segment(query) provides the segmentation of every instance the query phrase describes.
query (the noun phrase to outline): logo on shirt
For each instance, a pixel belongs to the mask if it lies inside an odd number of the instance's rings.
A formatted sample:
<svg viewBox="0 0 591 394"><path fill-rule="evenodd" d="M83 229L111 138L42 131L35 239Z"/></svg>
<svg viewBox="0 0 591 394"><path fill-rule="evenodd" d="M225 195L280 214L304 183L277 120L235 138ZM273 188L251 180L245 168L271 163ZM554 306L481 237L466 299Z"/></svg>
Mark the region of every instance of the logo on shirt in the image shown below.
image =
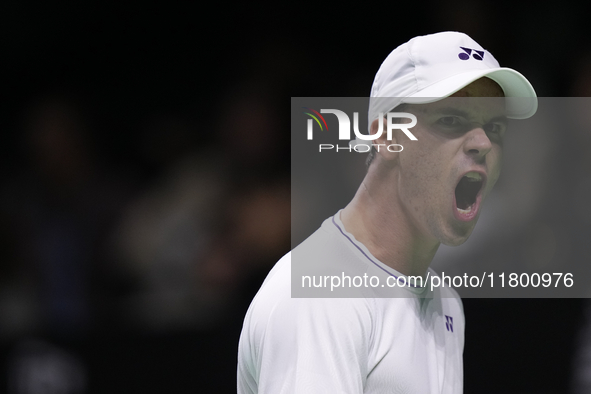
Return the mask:
<svg viewBox="0 0 591 394"><path fill-rule="evenodd" d="M470 57L471 54L473 58L477 60L482 61L484 56L484 51L481 51L465 47L460 47L464 52L459 53L458 56L461 60L468 60Z"/></svg>
<svg viewBox="0 0 591 394"><path fill-rule="evenodd" d="M453 332L453 319L451 316L445 315L446 319L446 323L445 324L447 331Z"/></svg>

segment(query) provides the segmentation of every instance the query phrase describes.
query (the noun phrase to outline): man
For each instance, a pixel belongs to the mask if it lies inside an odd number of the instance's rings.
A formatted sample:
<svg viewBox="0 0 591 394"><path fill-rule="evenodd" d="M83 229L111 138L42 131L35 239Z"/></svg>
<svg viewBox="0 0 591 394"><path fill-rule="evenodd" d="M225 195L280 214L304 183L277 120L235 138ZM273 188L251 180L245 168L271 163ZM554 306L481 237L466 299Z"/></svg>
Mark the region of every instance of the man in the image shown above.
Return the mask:
<svg viewBox="0 0 591 394"><path fill-rule="evenodd" d="M238 360L238 393L461 393L463 389L462 355L464 342L464 318L461 302L454 290L444 287L434 289L424 284L413 284L409 277L427 278L436 274L428 268L440 243L457 246L467 240L478 218L481 204L499 177L506 118L522 119L532 116L538 108L534 90L526 79L514 70L501 68L491 54L463 33L445 32L415 38L395 49L382 64L374 80L369 108L370 134L379 133L380 121L387 128L386 112L404 112L416 116L416 124L411 130L417 141L410 141L401 133L389 141L385 132L372 144L376 147L405 142L403 151L373 150L367 173L353 200L342 210L324 222L321 228L276 264L249 308L241 335ZM312 267L312 274L323 274L340 269L349 276L375 275L382 285L358 286L349 298L290 298L295 283L292 279L292 265ZM382 286L389 277L409 284L393 289Z"/></svg>

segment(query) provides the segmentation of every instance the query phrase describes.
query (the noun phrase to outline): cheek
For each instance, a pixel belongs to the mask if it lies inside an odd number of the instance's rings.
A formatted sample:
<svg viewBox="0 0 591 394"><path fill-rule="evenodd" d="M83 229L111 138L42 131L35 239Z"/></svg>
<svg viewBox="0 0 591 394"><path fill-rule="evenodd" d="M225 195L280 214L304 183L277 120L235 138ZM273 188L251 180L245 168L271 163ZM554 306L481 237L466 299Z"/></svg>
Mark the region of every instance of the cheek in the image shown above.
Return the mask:
<svg viewBox="0 0 591 394"><path fill-rule="evenodd" d="M401 171L403 184L400 189L404 200L412 206L414 211L425 211L441 200L444 192L443 182L445 178L444 173L449 170L443 165L441 158L439 158L435 152L421 151L411 152L414 154L408 156L408 160L403 160L404 169Z"/></svg>
<svg viewBox="0 0 591 394"><path fill-rule="evenodd" d="M489 192L496 183L500 175L502 166L502 152L499 148L499 150L493 154L488 156L490 158L489 165L489 175L488 179L489 181L489 188L488 186Z"/></svg>

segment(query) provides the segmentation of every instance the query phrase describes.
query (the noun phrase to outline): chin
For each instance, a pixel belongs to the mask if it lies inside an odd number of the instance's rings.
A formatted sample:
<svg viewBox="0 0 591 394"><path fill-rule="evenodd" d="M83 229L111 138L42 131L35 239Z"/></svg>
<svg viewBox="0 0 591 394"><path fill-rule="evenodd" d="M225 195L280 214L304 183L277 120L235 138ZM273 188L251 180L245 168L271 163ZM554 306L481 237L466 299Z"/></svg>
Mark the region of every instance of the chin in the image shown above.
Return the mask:
<svg viewBox="0 0 591 394"><path fill-rule="evenodd" d="M448 234L443 234L439 237L439 241L443 244L447 246L458 246L466 242L470 236L473 230L474 226L470 226L469 228L465 228L451 229Z"/></svg>
<svg viewBox="0 0 591 394"><path fill-rule="evenodd" d="M458 246L467 241L476 225L477 218L468 222L464 221L464 222L456 220L453 217L449 218L441 218L437 221L430 222L428 228L432 237L433 237L442 244L449 246Z"/></svg>
<svg viewBox="0 0 591 394"><path fill-rule="evenodd" d="M465 236L467 237L459 237L451 239L440 240L441 243L447 246L458 246L466 242L469 237L470 236Z"/></svg>

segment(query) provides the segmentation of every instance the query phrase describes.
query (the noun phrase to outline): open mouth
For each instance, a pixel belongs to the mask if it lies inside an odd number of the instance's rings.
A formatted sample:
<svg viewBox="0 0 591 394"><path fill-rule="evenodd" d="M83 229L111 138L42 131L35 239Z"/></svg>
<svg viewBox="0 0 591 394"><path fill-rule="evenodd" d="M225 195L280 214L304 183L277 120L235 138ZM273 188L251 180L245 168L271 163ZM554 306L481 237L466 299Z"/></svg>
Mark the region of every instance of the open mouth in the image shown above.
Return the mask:
<svg viewBox="0 0 591 394"><path fill-rule="evenodd" d="M462 214L468 214L476 207L480 190L481 190L484 182L481 174L476 172L467 172L460 180L455 190L455 197L457 210Z"/></svg>

